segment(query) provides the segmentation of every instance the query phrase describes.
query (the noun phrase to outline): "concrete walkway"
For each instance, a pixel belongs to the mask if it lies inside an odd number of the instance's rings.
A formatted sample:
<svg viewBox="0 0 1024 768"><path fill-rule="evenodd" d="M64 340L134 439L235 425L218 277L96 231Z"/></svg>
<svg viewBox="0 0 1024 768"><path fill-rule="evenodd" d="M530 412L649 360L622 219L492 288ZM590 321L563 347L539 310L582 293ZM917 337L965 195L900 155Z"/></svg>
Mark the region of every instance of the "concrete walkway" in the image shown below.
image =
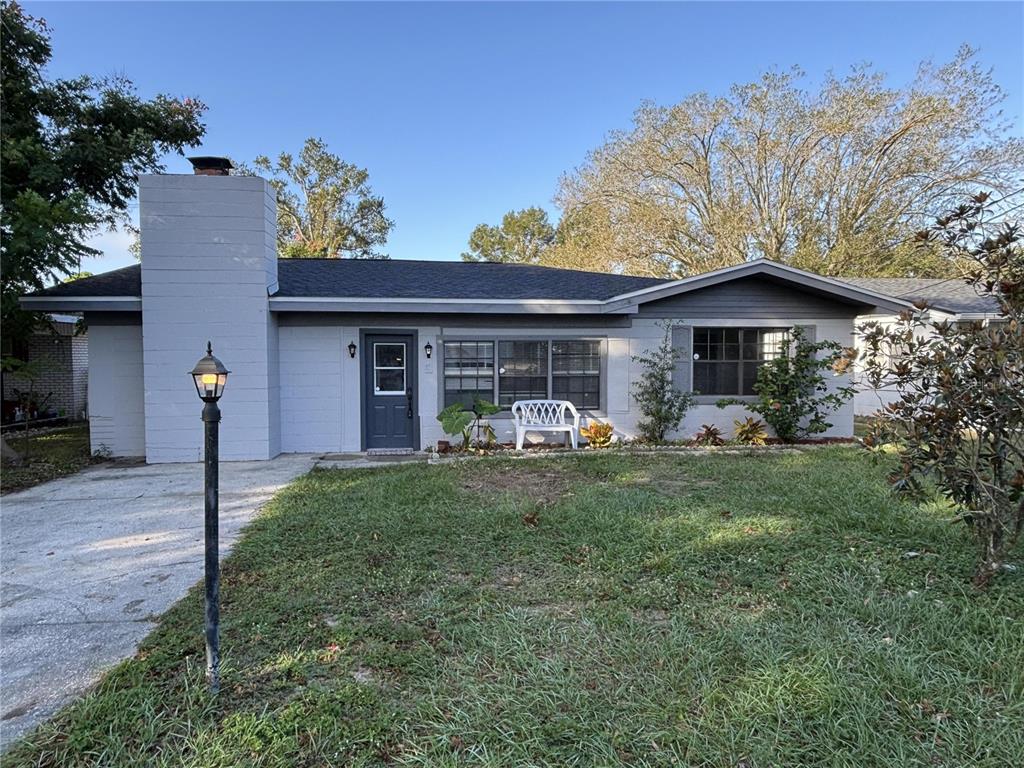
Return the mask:
<svg viewBox="0 0 1024 768"><path fill-rule="evenodd" d="M201 464L167 464L129 467L103 466L0 498L0 750L86 690L111 666L131 656L162 614L203 576L203 505ZM269 462L234 462L221 464L221 554L226 554L241 529L278 489L313 467L319 457L310 455L283 455ZM357 458L351 464L368 465Z"/></svg>

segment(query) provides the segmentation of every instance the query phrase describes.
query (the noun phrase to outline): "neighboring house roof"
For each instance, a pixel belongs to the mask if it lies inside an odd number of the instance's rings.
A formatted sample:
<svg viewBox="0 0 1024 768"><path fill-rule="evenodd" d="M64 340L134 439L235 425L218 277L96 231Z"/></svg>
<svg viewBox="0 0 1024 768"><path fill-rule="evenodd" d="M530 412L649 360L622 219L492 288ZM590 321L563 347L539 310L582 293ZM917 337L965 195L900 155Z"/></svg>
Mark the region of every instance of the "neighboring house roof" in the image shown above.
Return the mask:
<svg viewBox="0 0 1024 768"><path fill-rule="evenodd" d="M979 296L972 286L959 278L937 279L913 278L842 278L848 283L910 301L925 301L939 309L955 314L973 314L999 315L998 303L991 296Z"/></svg>
<svg viewBox="0 0 1024 768"><path fill-rule="evenodd" d="M774 262L761 259L680 280L669 280L511 264L391 260L281 259L278 263L278 289L271 298L272 310L327 311L462 312L544 312L635 313L640 304L747 277L756 276L850 305L893 311L909 308L911 302L894 298L882 290L824 277ZM141 306L141 266L136 265L49 288L23 298L23 305L37 309L120 309L137 311Z"/></svg>

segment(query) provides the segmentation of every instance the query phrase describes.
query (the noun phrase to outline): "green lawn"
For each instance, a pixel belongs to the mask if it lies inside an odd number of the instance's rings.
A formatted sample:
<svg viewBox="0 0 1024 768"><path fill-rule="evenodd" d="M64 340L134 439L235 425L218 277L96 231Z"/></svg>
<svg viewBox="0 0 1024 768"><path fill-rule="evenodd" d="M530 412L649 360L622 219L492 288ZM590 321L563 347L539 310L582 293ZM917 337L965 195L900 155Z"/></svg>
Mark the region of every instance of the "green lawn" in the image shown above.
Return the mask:
<svg viewBox="0 0 1024 768"><path fill-rule="evenodd" d="M972 595L970 542L941 506L895 502L882 480L885 469L854 447L813 451L742 456L627 456L606 454L533 461L488 460L445 466L408 465L379 470L317 471L285 488L242 540L224 568L224 688L213 702L203 687L201 594L198 589L169 612L135 659L118 667L91 695L17 746L4 765L310 766L330 765L529 766L1018 766L1024 746L1024 569L1005 576L987 594Z"/></svg>
<svg viewBox="0 0 1024 768"><path fill-rule="evenodd" d="M5 435L8 445L23 456L20 465L4 464L0 475L0 492L5 493L30 487L46 481L77 472L95 461L90 452L88 424L81 424L24 437L16 432Z"/></svg>

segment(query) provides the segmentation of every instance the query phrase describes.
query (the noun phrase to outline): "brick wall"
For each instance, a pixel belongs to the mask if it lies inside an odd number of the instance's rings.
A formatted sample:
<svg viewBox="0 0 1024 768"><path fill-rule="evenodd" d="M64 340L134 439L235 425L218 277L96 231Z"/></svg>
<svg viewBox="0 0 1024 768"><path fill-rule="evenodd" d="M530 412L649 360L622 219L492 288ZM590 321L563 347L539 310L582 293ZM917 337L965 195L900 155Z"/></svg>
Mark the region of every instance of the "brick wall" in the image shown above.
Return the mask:
<svg viewBox="0 0 1024 768"><path fill-rule="evenodd" d="M40 403L51 392L51 397L41 407L45 410L53 410L73 420L81 419L87 406L88 348L87 335L74 336L74 323L54 323L54 331L40 331L31 335L28 341L28 361L40 367L40 374L34 384L34 390L39 396ZM8 401L18 400L17 390L26 391L33 387L27 379L9 374L3 374L3 400Z"/></svg>

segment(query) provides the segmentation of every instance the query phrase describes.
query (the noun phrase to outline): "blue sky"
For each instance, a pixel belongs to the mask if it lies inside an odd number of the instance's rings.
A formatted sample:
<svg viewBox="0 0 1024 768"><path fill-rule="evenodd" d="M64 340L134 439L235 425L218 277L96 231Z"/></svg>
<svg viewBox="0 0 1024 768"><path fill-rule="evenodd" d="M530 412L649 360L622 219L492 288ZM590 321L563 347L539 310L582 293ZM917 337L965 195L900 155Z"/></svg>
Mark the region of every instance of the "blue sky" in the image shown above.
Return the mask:
<svg viewBox="0 0 1024 768"><path fill-rule="evenodd" d="M393 258L458 259L475 224L497 222L506 210L540 204L557 213L551 202L560 175L578 165L611 129L628 128L633 110L645 99L671 104L698 90L722 94L733 82L753 80L767 68L799 65L812 77L870 61L899 84L911 79L921 59L949 60L962 42L980 48L980 58L1009 96L1005 111L1024 134L1024 3L826 3L530 4L152 3L24 3L28 12L45 18L53 29L52 76L125 74L145 97L161 92L198 97L209 105L203 152L250 160L257 154L299 149L305 136L318 135L347 160L368 168L374 190L383 195L396 226L386 248ZM125 235L103 233L94 242L106 255L82 267L97 272L131 263ZM169 172L189 172L187 161L174 155L166 162Z"/></svg>

